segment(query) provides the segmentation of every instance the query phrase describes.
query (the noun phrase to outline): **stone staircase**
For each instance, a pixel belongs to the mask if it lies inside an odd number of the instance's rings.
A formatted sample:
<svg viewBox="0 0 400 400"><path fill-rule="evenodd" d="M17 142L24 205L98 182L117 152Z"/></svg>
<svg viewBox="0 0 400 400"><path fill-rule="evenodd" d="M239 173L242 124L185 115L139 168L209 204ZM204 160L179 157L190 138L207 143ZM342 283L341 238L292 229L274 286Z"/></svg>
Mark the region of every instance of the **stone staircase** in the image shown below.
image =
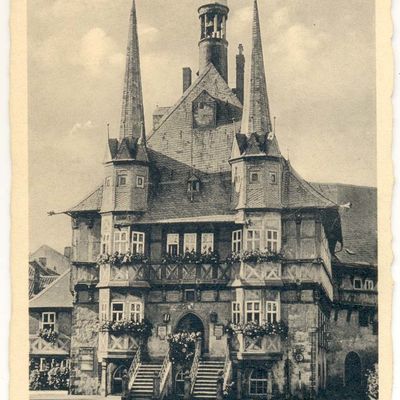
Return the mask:
<svg viewBox="0 0 400 400"><path fill-rule="evenodd" d="M153 380L155 373L159 373L161 369L162 365L161 363L141 363L140 365L132 386L130 389L130 394L132 399L148 399L153 397Z"/></svg>
<svg viewBox="0 0 400 400"><path fill-rule="evenodd" d="M204 400L213 399L215 400L216 394L218 373L224 369L224 361L216 360L200 360L199 363L197 375L193 392L193 399Z"/></svg>

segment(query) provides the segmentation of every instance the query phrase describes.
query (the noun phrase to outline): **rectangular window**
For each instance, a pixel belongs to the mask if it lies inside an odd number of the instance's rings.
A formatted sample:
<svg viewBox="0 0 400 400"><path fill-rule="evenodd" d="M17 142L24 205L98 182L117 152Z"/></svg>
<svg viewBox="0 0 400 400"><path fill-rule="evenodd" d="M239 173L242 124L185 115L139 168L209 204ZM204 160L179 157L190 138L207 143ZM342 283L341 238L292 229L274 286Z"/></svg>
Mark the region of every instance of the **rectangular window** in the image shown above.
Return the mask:
<svg viewBox="0 0 400 400"><path fill-rule="evenodd" d="M235 324L239 324L241 319L241 304L238 302L232 302L232 323Z"/></svg>
<svg viewBox="0 0 400 400"><path fill-rule="evenodd" d="M195 290L191 289L188 289L184 291L185 299L185 301L190 302L194 302L195 300Z"/></svg>
<svg viewBox="0 0 400 400"><path fill-rule="evenodd" d="M115 302L111 304L111 313L112 321L120 321L124 319L124 303L120 302Z"/></svg>
<svg viewBox="0 0 400 400"><path fill-rule="evenodd" d="M355 289L362 289L363 285L362 284L362 280L359 278L354 278L353 283L354 290Z"/></svg>
<svg viewBox="0 0 400 400"><path fill-rule="evenodd" d="M267 301L266 304L266 322L271 323L275 323L279 321L279 303L275 301Z"/></svg>
<svg viewBox="0 0 400 400"><path fill-rule="evenodd" d="M118 174L117 181L117 186L125 186L127 183L127 174Z"/></svg>
<svg viewBox="0 0 400 400"><path fill-rule="evenodd" d="M186 252L197 251L197 234L195 233L185 233L184 236L184 251Z"/></svg>
<svg viewBox="0 0 400 400"><path fill-rule="evenodd" d="M246 304L246 323L251 322L253 322L259 324L260 322L260 302L258 301L247 301Z"/></svg>
<svg viewBox="0 0 400 400"><path fill-rule="evenodd" d="M247 230L247 250L250 251L260 250L261 238L261 234L260 230Z"/></svg>
<svg viewBox="0 0 400 400"><path fill-rule="evenodd" d="M259 172L250 172L250 183L258 183L259 181Z"/></svg>
<svg viewBox="0 0 400 400"><path fill-rule="evenodd" d="M167 253L172 256L178 255L179 253L179 234L167 234Z"/></svg>
<svg viewBox="0 0 400 400"><path fill-rule="evenodd" d="M124 254L128 251L129 247L129 228L121 228L121 230L116 230L114 233L114 251L116 251L120 253L120 254Z"/></svg>
<svg viewBox="0 0 400 400"><path fill-rule="evenodd" d="M373 290L374 288L374 284L372 280L370 279L366 279L365 282L365 289L368 290Z"/></svg>
<svg viewBox="0 0 400 400"><path fill-rule="evenodd" d="M107 319L107 303L103 303L101 304L101 308L100 315L101 321L106 321Z"/></svg>
<svg viewBox="0 0 400 400"><path fill-rule="evenodd" d="M54 331L55 330L56 318L56 313L54 312L43 312L42 314L41 329L53 330Z"/></svg>
<svg viewBox="0 0 400 400"><path fill-rule="evenodd" d="M110 252L110 234L108 233L102 235L101 250L103 254L111 253Z"/></svg>
<svg viewBox="0 0 400 400"><path fill-rule="evenodd" d="M138 232L134 231L133 233L132 231L132 253L135 254L144 254L145 246L145 234L142 232Z"/></svg>
<svg viewBox="0 0 400 400"><path fill-rule="evenodd" d="M270 172L269 175L270 179L270 183L272 184L276 184L277 183L277 179L276 174L275 172Z"/></svg>
<svg viewBox="0 0 400 400"><path fill-rule="evenodd" d="M240 253L242 249L242 230L232 231L232 252L236 253Z"/></svg>
<svg viewBox="0 0 400 400"><path fill-rule="evenodd" d="M130 304L130 320L136 322L141 322L143 318L142 317L142 304L139 302L133 302L131 303Z"/></svg>
<svg viewBox="0 0 400 400"><path fill-rule="evenodd" d="M139 188L144 188L144 184L145 180L144 176L137 176L136 179L136 187Z"/></svg>
<svg viewBox="0 0 400 400"><path fill-rule="evenodd" d="M268 251L273 252L278 252L278 232L279 231L275 230L268 229L266 232L266 247Z"/></svg>
<svg viewBox="0 0 400 400"><path fill-rule="evenodd" d="M214 234L212 233L202 233L201 236L201 244L202 252L214 251Z"/></svg>

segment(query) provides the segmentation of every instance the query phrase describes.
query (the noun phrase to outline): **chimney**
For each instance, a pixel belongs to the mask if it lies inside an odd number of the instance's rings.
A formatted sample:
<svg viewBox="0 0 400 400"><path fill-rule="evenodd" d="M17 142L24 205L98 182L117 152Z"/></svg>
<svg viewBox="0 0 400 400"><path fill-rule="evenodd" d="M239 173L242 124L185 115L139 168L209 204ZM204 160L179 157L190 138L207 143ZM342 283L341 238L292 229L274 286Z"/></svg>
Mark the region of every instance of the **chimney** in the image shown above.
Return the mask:
<svg viewBox="0 0 400 400"><path fill-rule="evenodd" d="M69 246L68 246L64 248L64 256L70 260L72 251L72 248Z"/></svg>
<svg viewBox="0 0 400 400"><path fill-rule="evenodd" d="M243 45L239 43L238 49L239 53L236 56L236 88L235 92L238 99L243 105L244 103L244 78L245 62L245 58L243 54Z"/></svg>
<svg viewBox="0 0 400 400"><path fill-rule="evenodd" d="M183 85L183 92L184 92L191 86L192 82L192 72L190 67L185 67L182 69Z"/></svg>
<svg viewBox="0 0 400 400"><path fill-rule="evenodd" d="M47 264L47 258L45 257L39 257L39 261L41 265L42 264L45 268Z"/></svg>

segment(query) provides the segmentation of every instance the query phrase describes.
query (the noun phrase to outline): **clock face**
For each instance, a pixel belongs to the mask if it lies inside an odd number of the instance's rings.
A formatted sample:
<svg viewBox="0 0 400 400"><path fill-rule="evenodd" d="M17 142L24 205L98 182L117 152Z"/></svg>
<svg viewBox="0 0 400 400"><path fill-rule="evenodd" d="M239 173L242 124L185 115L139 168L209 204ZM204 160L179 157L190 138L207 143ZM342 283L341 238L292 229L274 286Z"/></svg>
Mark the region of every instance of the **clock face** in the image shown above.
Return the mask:
<svg viewBox="0 0 400 400"><path fill-rule="evenodd" d="M193 115L194 121L194 127L204 128L213 127L215 126L215 102L203 102L201 101L194 105Z"/></svg>

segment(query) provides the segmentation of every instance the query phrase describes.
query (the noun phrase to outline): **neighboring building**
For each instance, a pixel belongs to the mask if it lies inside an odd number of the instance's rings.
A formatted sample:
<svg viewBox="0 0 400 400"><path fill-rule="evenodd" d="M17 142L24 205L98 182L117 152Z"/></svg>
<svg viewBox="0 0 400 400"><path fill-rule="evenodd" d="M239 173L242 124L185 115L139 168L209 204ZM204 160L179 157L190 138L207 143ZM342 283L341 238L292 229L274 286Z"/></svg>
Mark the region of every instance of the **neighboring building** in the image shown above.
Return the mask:
<svg viewBox="0 0 400 400"><path fill-rule="evenodd" d="M122 390L124 372L128 371L129 387L134 398L177 398L185 393L195 398L214 398L232 385L234 399L264 398L273 399L289 393L310 399L331 387L337 392L342 386L356 394L365 388L365 371L376 362L378 353L377 322L376 189L336 184L311 184L302 179L280 152L269 111L257 2L254 6L250 84L248 93L243 93L244 58L241 46L237 58L237 89L229 88L226 28L229 10L221 1L200 6L199 76L192 82L189 68L183 70L183 95L173 106L156 108L152 135L145 135L135 3L131 11L120 133L119 139L109 139L103 185L66 213L71 216L73 229L71 286L74 296L72 316L71 349L72 368L70 390L73 394L117 393ZM176 363L171 364L167 335L180 331L201 333L189 375ZM125 320L132 320L145 330L144 318L152 323L151 335L133 334ZM243 100L249 102L249 120L242 123ZM239 132L242 125L248 125L248 135ZM124 258L106 256L116 253L129 255ZM217 373L222 369L223 384Z"/></svg>
<svg viewBox="0 0 400 400"><path fill-rule="evenodd" d="M41 291L51 283L59 277L59 274L50 269L47 268L39 261L34 260L29 262L29 299L30 299Z"/></svg>
<svg viewBox="0 0 400 400"><path fill-rule="evenodd" d="M49 390L61 389L68 390L69 386L69 378L70 350L73 300L70 288L70 283L71 271L67 270L38 294L29 300L29 326L30 388L33 390Z"/></svg>
<svg viewBox="0 0 400 400"><path fill-rule="evenodd" d="M55 272L60 275L66 271L70 269L71 264L70 266L71 247L65 247L64 254L62 254L47 245L41 245L35 252L31 253L29 257L30 261L36 261L40 263L44 267Z"/></svg>

